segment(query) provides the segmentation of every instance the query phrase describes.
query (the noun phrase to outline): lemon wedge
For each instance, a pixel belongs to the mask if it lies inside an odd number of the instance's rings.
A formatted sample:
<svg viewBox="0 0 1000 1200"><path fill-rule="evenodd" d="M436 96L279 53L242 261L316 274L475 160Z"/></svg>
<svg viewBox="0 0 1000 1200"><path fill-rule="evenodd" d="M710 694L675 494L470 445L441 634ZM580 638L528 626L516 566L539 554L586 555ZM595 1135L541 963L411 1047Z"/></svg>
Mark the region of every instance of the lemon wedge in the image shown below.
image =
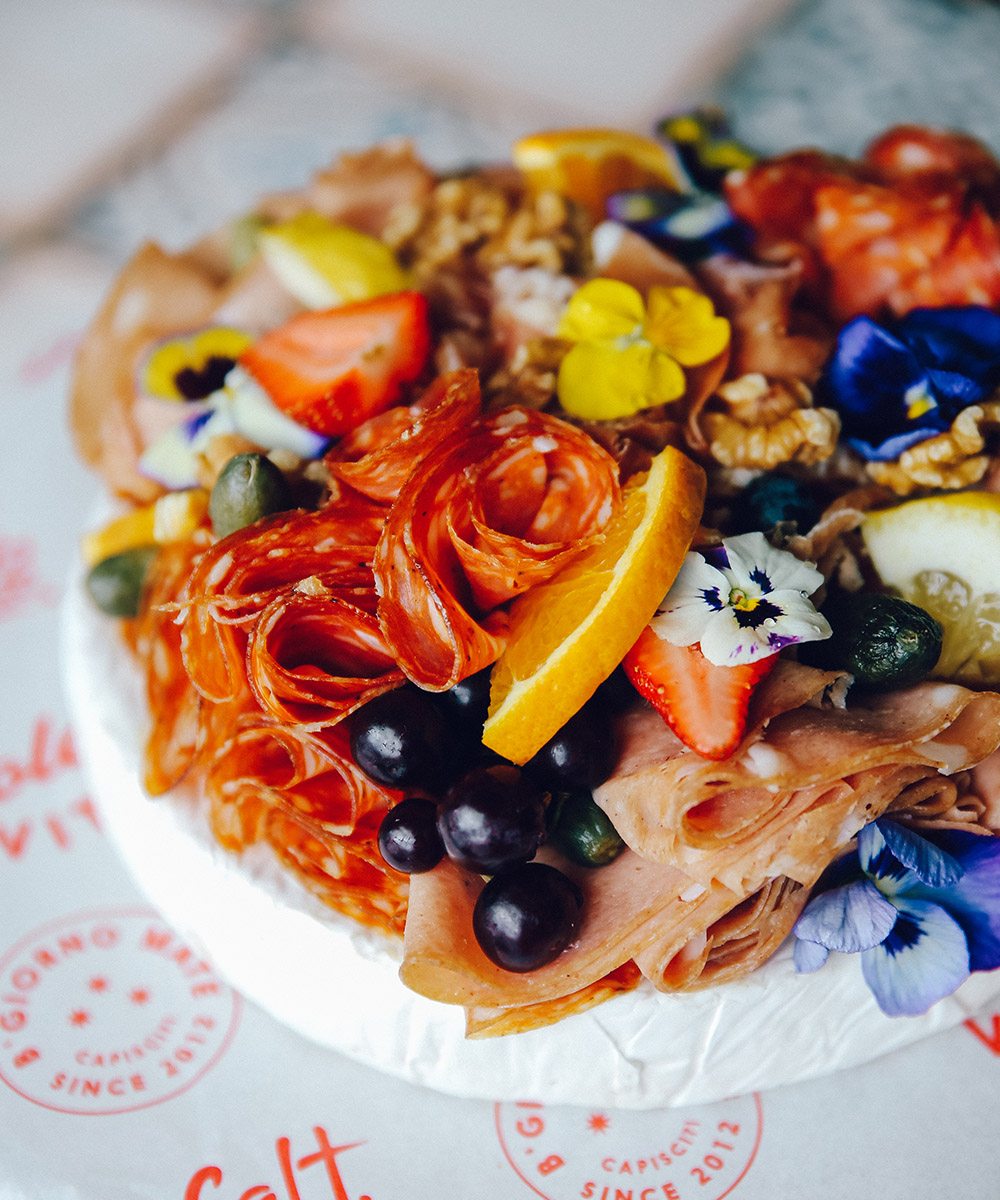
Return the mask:
<svg viewBox="0 0 1000 1200"><path fill-rule="evenodd" d="M867 550L883 583L930 613L944 627L943 651L934 674L971 683L1000 683L1000 494L972 491L915 499L888 509L868 513L860 527Z"/></svg>
<svg viewBox="0 0 1000 1200"><path fill-rule="evenodd" d="M145 545L164 545L183 540L190 536L202 521L207 511L209 494L204 488L195 488L166 493L153 502L129 511L113 519L102 527L85 535L81 542L81 558L88 568L109 557Z"/></svg>
<svg viewBox="0 0 1000 1200"><path fill-rule="evenodd" d="M309 309L324 309L405 290L410 284L409 277L389 247L377 239L349 227L333 223L316 212L305 212L285 222L268 227L259 234L260 249L265 259L286 289Z"/></svg>

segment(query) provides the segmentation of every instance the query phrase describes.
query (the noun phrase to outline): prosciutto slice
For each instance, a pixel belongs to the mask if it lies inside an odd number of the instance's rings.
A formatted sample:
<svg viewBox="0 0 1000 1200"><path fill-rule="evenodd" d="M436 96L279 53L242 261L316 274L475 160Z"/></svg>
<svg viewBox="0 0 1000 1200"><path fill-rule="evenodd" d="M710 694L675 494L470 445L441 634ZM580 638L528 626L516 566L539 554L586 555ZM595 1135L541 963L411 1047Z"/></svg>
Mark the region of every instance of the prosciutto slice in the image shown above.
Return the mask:
<svg viewBox="0 0 1000 1200"><path fill-rule="evenodd" d="M379 597L379 619L387 643L407 677L428 690L444 690L498 658L504 643L507 616L498 606L550 577L598 538L620 501L617 470L611 457L586 435L562 420L532 410L512 408L484 415L438 444L411 474L390 511L373 560Z"/></svg>

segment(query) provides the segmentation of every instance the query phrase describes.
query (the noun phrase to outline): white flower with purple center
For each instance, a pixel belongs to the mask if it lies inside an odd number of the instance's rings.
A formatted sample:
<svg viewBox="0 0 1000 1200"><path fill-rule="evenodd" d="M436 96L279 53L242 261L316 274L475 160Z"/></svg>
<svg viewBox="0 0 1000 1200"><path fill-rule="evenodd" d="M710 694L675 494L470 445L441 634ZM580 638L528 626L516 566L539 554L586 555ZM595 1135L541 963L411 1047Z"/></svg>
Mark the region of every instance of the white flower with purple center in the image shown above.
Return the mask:
<svg viewBox="0 0 1000 1200"><path fill-rule="evenodd" d="M688 552L677 578L650 624L657 636L675 645L699 645L704 656L715 665L735 666L766 658L793 644L830 638L831 627L808 598L824 583L824 577L814 566L772 546L762 533L754 532L723 539L721 546L702 552Z"/></svg>

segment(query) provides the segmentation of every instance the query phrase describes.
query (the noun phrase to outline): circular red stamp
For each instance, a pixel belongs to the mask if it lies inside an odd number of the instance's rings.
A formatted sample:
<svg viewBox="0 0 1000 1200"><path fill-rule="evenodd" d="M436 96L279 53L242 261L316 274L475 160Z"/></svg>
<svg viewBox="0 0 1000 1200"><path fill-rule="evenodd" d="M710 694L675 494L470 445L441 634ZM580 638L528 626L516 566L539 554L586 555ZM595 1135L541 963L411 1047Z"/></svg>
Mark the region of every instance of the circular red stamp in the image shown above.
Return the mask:
<svg viewBox="0 0 1000 1200"><path fill-rule="evenodd" d="M133 1111L168 1100L189 1088L219 1060L232 1039L239 1018L240 998L151 908L135 907L83 911L54 920L30 932L0 958L0 1078L19 1095L51 1110L79 1114L106 1114Z"/></svg>
<svg viewBox="0 0 1000 1200"><path fill-rule="evenodd" d="M762 1108L757 1094L703 1106L642 1111L549 1106L533 1102L499 1103L495 1109L496 1126L502 1149L513 1170L543 1200L715 1200L734 1194L755 1158L762 1131Z"/></svg>

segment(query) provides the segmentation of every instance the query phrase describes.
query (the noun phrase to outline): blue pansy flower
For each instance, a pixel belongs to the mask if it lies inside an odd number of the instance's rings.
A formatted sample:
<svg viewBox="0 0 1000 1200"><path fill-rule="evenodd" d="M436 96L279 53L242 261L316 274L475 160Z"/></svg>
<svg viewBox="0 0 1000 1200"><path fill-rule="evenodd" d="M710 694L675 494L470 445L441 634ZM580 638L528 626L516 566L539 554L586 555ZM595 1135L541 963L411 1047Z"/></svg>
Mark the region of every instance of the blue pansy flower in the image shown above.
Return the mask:
<svg viewBox="0 0 1000 1200"><path fill-rule="evenodd" d="M925 837L890 819L882 818L865 827L858 836L857 849L831 866L793 928L795 969L803 974L821 968L831 951L860 954L863 977L886 1015L918 1015L962 985L972 971L991 970L1000 966L1000 839L949 829Z"/></svg>
<svg viewBox="0 0 1000 1200"><path fill-rule="evenodd" d="M841 413L844 439L868 461L890 461L915 444L949 428L961 410L983 399L1000 384L1000 315L981 305L914 309L889 329L866 316L856 317L842 328L821 385L831 405Z"/></svg>
<svg viewBox="0 0 1000 1200"><path fill-rule="evenodd" d="M667 116L658 123L657 131L673 153L676 171L682 182L679 190L657 187L622 191L608 198L607 217L625 225L683 261L693 262L718 253L745 255L751 243L750 230L736 218L721 194L725 178L730 170L749 168L757 159L753 151L734 138L723 111L713 106L705 106Z"/></svg>
<svg viewBox="0 0 1000 1200"><path fill-rule="evenodd" d="M610 219L633 230L682 261L693 262L718 253L741 254L746 251L748 240L746 229L735 217L723 197L708 192L695 190L682 192L661 188L631 189L614 194L607 200L607 214Z"/></svg>

